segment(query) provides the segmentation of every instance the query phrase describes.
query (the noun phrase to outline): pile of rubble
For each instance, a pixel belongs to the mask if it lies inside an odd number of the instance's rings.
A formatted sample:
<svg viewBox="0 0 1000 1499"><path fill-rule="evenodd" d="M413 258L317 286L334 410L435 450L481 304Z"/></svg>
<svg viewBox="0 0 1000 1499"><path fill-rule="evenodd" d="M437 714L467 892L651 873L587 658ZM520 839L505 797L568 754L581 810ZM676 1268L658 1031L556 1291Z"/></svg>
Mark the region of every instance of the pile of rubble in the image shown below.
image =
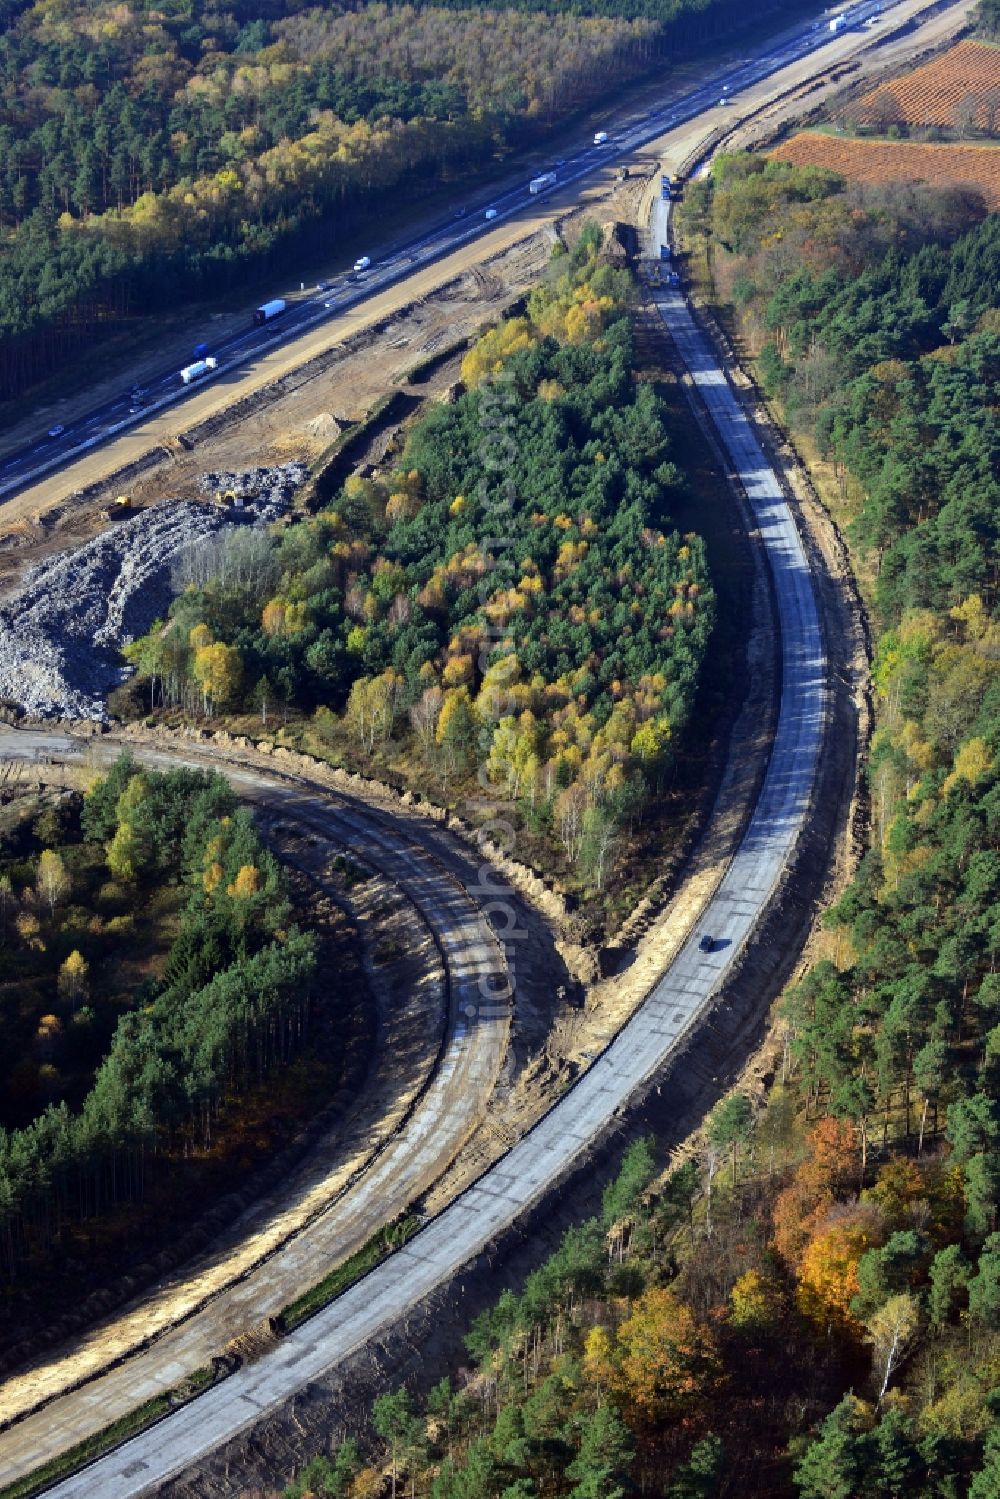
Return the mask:
<svg viewBox="0 0 1000 1499"><path fill-rule="evenodd" d="M120 650L165 615L177 590L176 560L235 522L259 525L283 515L308 470L297 462L274 469L253 469L244 474L205 475L200 486L211 493L230 492L236 499L215 507L189 502L164 503L129 517L82 546L39 563L28 571L18 588L0 604L0 699L17 705L32 718L107 720L106 693L129 676L132 669L121 660Z"/></svg>
<svg viewBox="0 0 1000 1499"><path fill-rule="evenodd" d="M308 468L303 462L295 461L273 468L253 468L237 472L210 472L199 477L198 486L201 491L236 508L251 507L254 521L265 522L276 520L288 512L294 495L308 477Z"/></svg>

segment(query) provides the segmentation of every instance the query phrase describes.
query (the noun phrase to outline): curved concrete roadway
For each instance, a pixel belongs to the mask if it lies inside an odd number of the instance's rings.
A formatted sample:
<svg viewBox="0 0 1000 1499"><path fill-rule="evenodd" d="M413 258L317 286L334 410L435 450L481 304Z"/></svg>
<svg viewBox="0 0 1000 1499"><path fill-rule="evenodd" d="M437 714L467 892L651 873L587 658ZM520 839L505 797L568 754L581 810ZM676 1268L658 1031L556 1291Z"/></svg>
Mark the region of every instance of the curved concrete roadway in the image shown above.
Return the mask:
<svg viewBox="0 0 1000 1499"><path fill-rule="evenodd" d="M410 1307L457 1272L544 1194L636 1091L653 1077L712 1001L772 895L806 818L824 733L827 665L809 568L795 524L757 438L679 293L665 292L660 308L748 495L770 561L781 625L782 697L775 742L759 801L741 844L702 921L643 1005L589 1071L506 1156L398 1252L332 1305L283 1340L267 1358L242 1368L225 1382L51 1491L62 1499L129 1499L155 1488L250 1425L394 1324ZM701 952L698 937L707 930L715 940L711 952Z"/></svg>
<svg viewBox="0 0 1000 1499"><path fill-rule="evenodd" d="M388 1110L377 1128L346 1132L342 1157L325 1182L313 1183L308 1172L281 1212L252 1210L229 1230L194 1272L186 1264L165 1278L153 1293L88 1330L63 1353L47 1356L0 1387L0 1419L16 1421L0 1439L0 1470L5 1480L21 1476L207 1363L232 1338L277 1312L414 1203L450 1165L488 1104L504 1058L510 1026L509 981L502 948L484 919L482 898L414 839L417 831L331 793L314 792L272 771L238 768L187 749L164 751L130 743L126 746L139 760L166 768L185 762L222 769L240 796L346 850L393 882L436 936L447 982L447 1021L435 1071L408 1109ZM123 747L106 739L82 742L55 731L2 730L0 753L10 758L39 754L70 758L83 752L109 759Z"/></svg>

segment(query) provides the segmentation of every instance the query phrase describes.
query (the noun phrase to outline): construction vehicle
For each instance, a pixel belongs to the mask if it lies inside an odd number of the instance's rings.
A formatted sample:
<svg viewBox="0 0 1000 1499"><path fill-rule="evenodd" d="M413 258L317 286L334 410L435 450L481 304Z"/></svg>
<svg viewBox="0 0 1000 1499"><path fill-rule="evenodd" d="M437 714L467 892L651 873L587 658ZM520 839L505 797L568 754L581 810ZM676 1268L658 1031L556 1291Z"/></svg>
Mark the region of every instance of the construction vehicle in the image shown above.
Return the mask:
<svg viewBox="0 0 1000 1499"><path fill-rule="evenodd" d="M104 511L105 518L110 520L124 517L131 513L131 497L120 493Z"/></svg>

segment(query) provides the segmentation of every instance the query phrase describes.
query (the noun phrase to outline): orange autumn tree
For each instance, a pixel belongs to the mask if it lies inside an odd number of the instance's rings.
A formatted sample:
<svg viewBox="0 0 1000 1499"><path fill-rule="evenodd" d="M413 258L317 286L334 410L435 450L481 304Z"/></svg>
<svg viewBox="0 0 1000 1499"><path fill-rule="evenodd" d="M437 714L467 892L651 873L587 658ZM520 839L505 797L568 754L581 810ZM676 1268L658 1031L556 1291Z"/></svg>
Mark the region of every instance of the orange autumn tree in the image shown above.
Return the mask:
<svg viewBox="0 0 1000 1499"><path fill-rule="evenodd" d="M835 1210L830 1219L809 1241L802 1255L797 1275L796 1301L801 1313L821 1331L839 1330L853 1333L859 1330L859 1325L851 1314L850 1303L859 1290L858 1265L864 1253L884 1240L881 1217L871 1205L856 1204L849 1207Z"/></svg>
<svg viewBox="0 0 1000 1499"><path fill-rule="evenodd" d="M715 1343L710 1329L697 1321L691 1309L667 1289L648 1289L636 1302L632 1315L622 1323L617 1333L620 1356L617 1377L617 1393L623 1405L634 1408L640 1417L650 1421L678 1415L703 1398L706 1385L716 1382L719 1372Z"/></svg>
<svg viewBox="0 0 1000 1499"><path fill-rule="evenodd" d="M859 1151L856 1133L849 1121L831 1116L819 1121L807 1137L807 1156L798 1167L791 1183L777 1197L772 1214L774 1246L789 1265L796 1265L815 1231L834 1205L837 1193L857 1178Z"/></svg>

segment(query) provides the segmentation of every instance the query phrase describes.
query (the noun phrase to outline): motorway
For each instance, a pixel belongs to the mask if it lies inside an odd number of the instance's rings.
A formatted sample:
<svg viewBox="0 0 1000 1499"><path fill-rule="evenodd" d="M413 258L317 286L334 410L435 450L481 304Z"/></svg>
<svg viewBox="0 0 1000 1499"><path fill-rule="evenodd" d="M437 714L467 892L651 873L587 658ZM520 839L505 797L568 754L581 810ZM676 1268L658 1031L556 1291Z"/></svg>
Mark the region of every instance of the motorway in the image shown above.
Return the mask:
<svg viewBox="0 0 1000 1499"><path fill-rule="evenodd" d="M424 1008L440 1039L428 1079L413 1098L405 1096L408 1067L388 1065L376 1098L364 1093L329 1151L313 1152L291 1181L241 1217L194 1266L186 1262L134 1303L0 1386L0 1422L16 1422L0 1435L1 1482L24 1474L206 1365L231 1339L263 1323L413 1205L446 1170L487 1108L506 1052L511 1020L511 980L503 948L486 921L475 859L449 860L448 850L417 815L390 817L318 787L306 786L266 768L237 767L180 743L167 750L105 738L82 741L55 730L0 730L0 756L10 759L109 762L125 747L139 760L161 770L184 763L221 769L242 800L258 805L270 820L298 829L327 853L347 849L353 861L378 871L385 885L408 901L434 938L444 979L444 1004L429 996ZM433 1052L437 1038L430 1035L421 1049Z"/></svg>
<svg viewBox="0 0 1000 1499"><path fill-rule="evenodd" d="M607 165L722 104L735 104L742 93L779 71L821 49L831 63L855 49L859 28L893 8L876 0L863 0L851 8L852 28L831 35L825 16L784 34L779 43L657 107L617 118L605 144L587 145L552 164L558 181L545 193L532 198L526 180L501 191L489 201L495 216L486 222L484 203L468 203L409 243L394 248L383 260L373 248L371 269L360 274L345 271L323 287L289 301L287 312L260 328L249 327L209 347L209 353L218 360L218 370L190 387L183 385L175 363L144 379L142 410L134 410L129 389L48 435L40 432L35 440L0 459L0 498L13 495L52 472L99 449L191 397L208 383L232 380L235 373L274 350L343 315L453 251L495 234L498 226L520 219L532 205L539 205L567 187L596 177Z"/></svg>
<svg viewBox="0 0 1000 1499"><path fill-rule="evenodd" d="M635 1015L571 1090L497 1163L399 1251L329 1307L282 1340L264 1360L247 1365L166 1420L52 1489L62 1499L129 1499L151 1491L252 1424L395 1324L415 1304L449 1279L538 1200L593 1142L634 1094L653 1078L712 1004L774 892L808 815L826 721L827 666L811 575L794 520L756 436L679 291L660 288L657 304L747 495L771 568L781 629L781 707L771 758L756 808L732 862L696 929ZM656 206L651 231L653 249L663 240L667 205ZM712 938L710 952L701 947L705 934Z"/></svg>

